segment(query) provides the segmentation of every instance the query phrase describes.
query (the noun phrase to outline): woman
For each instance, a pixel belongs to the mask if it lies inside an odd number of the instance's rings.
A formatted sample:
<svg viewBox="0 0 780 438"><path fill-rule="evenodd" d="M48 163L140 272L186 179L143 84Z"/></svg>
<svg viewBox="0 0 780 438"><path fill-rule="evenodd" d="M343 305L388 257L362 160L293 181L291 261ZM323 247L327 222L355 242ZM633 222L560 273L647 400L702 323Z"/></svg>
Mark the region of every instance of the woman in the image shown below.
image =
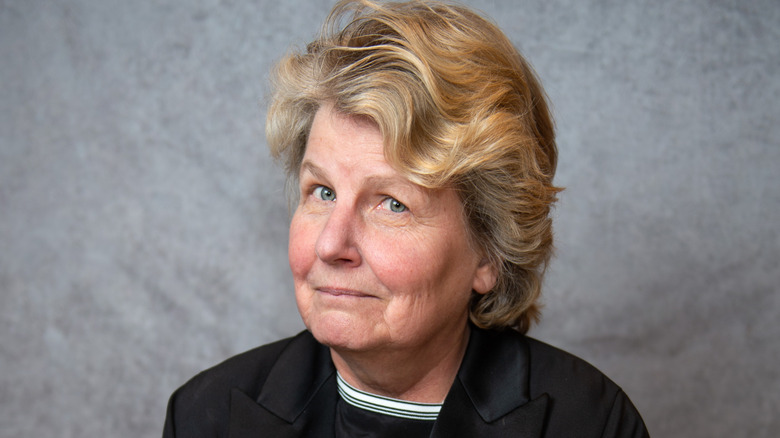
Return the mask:
<svg viewBox="0 0 780 438"><path fill-rule="evenodd" d="M275 74L275 95L268 114L267 135L274 156L285 163L297 204L290 226L289 256L298 307L308 331L240 355L194 377L171 397L164 433L166 437L231 436L386 436L423 437L434 436L648 436L640 416L620 388L582 360L523 335L537 318L542 273L553 249L549 211L559 189L552 185L557 155L552 124L542 89L528 65L496 26L465 8L430 2L376 4L366 1L343 1L336 6L321 37L309 45L306 53L293 53L281 61Z"/></svg>

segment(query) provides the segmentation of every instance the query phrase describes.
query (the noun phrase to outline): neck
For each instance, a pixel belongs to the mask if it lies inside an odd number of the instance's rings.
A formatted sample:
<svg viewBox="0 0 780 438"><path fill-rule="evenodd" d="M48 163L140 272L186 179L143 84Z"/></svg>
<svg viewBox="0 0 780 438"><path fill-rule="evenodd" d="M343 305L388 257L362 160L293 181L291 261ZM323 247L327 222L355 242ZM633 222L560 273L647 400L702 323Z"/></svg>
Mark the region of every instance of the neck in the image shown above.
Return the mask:
<svg viewBox="0 0 780 438"><path fill-rule="evenodd" d="M331 348L331 356L335 366L342 378L355 388L378 395L404 400L423 403L442 403L452 385L464 356L469 336L469 327L465 324L460 332L448 334L442 343L441 339L413 348L386 349L382 351L368 352L345 351Z"/></svg>

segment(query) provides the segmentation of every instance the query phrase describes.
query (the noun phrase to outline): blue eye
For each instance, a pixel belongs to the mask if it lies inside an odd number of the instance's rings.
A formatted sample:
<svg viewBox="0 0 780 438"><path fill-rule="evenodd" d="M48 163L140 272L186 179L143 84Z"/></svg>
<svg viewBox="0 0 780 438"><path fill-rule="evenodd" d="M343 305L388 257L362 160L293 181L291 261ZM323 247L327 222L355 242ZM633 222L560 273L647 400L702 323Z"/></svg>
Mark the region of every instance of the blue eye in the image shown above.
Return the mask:
<svg viewBox="0 0 780 438"><path fill-rule="evenodd" d="M386 208L393 212L398 213L404 212L408 209L404 204L393 198L387 198L384 202Z"/></svg>
<svg viewBox="0 0 780 438"><path fill-rule="evenodd" d="M320 199L327 201L333 201L336 197L334 191L326 187L322 186L317 186L313 192L314 196Z"/></svg>

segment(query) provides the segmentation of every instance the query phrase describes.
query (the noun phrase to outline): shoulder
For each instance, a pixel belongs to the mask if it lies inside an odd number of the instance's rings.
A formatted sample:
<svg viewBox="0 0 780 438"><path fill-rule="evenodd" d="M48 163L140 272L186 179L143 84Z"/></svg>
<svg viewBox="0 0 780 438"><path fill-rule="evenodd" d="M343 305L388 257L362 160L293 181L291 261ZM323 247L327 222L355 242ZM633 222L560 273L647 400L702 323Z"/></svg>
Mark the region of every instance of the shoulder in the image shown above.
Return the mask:
<svg viewBox="0 0 780 438"><path fill-rule="evenodd" d="M620 390L618 386L592 365L574 355L545 343L512 330L490 330L474 329L472 333L472 344L471 356L478 359L478 366L470 366L470 370L478 372L488 364L496 372L502 369L512 368L512 373L523 376L517 385L533 399L545 393L551 396L579 394L590 397L610 397Z"/></svg>
<svg viewBox="0 0 780 438"><path fill-rule="evenodd" d="M281 352L295 339L303 335L284 339L249 350L231 357L218 364L199 373L186 382L178 391L181 395L210 394L226 389L238 388L247 393L256 393L264 382L265 378Z"/></svg>
<svg viewBox="0 0 780 438"><path fill-rule="evenodd" d="M174 392L170 398L166 420L166 434L171 428L171 433L164 436L173 436L172 430L176 424L177 436L190 436L186 433L180 433L182 427L198 430L220 430L229 416L232 389L237 389L252 398L257 398L271 370L282 353L292 345L304 346L309 343L316 344L310 334L304 331L296 336L264 345L232 357L215 366L201 372L193 377Z"/></svg>
<svg viewBox="0 0 780 438"><path fill-rule="evenodd" d="M548 436L566 435L566 431L576 430L589 423L600 436L646 436L647 432L640 415L620 386L595 367L586 361L572 354L535 339L523 336L529 351L529 388L531 397L535 398L543 394L548 394L552 401L550 419L557 419L548 423Z"/></svg>
<svg viewBox="0 0 780 438"><path fill-rule="evenodd" d="M530 337L523 337L529 351L531 393L554 392L564 391L571 392L575 391L583 395L610 397L620 390L618 386L598 369L586 361L570 353Z"/></svg>
<svg viewBox="0 0 780 438"><path fill-rule="evenodd" d="M544 436L549 438L571 436L574 430L576 436L589 437L647 437L647 432L641 417L621 388L591 364L567 352L512 330L495 331L472 329L472 339L464 363L462 381L477 409L484 413L497 412L509 412L506 408L544 403Z"/></svg>

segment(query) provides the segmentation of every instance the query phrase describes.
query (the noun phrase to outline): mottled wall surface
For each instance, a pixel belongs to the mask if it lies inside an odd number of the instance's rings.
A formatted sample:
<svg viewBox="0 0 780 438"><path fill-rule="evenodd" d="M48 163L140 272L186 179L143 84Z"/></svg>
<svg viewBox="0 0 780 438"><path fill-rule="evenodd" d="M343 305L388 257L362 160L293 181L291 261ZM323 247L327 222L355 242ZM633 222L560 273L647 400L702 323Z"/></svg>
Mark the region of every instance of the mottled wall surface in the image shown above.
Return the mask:
<svg viewBox="0 0 780 438"><path fill-rule="evenodd" d="M268 157L263 132L268 68L291 46L311 39L332 3L309 1L238 1L0 0L0 437L159 436L168 395L193 374L233 354L300 330L286 261L287 211L281 172ZM494 18L536 67L552 99L559 128L560 159L558 184L567 187L555 212L558 255L548 273L545 320L532 334L590 360L623 386L643 414L652 434L659 437L777 436L780 408L780 267L780 4L776 0L660 1L467 1Z"/></svg>

